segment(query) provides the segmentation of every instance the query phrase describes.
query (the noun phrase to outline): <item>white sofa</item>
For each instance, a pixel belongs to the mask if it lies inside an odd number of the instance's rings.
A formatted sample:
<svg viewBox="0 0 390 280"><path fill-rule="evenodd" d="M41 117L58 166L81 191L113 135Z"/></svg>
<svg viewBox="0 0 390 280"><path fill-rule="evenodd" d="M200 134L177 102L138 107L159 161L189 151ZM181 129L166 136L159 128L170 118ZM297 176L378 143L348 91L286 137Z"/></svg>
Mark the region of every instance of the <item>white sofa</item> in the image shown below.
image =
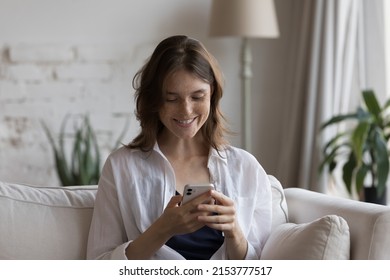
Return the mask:
<svg viewBox="0 0 390 280"><path fill-rule="evenodd" d="M273 189L273 231L264 248L262 259L390 259L390 207L382 206L329 196L298 188L284 189L274 177L270 176ZM87 239L97 186L53 187L40 187L0 182L0 259L85 259Z"/></svg>

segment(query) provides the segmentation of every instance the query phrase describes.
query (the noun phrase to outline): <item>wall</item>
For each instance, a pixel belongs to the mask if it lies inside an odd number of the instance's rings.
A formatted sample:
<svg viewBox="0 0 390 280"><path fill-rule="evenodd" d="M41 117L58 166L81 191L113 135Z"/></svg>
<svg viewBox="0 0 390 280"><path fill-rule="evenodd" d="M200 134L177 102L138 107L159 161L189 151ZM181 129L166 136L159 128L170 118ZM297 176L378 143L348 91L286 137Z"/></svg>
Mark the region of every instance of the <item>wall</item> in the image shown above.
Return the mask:
<svg viewBox="0 0 390 280"><path fill-rule="evenodd" d="M236 38L210 38L207 33L211 0L184 1L180 0L81 0L77 1L51 0L0 0L0 180L4 181L37 184L59 184L54 169L53 155L41 124L42 119L54 134L58 135L61 123L66 115L70 115L67 132L71 141L72 124L79 122L81 114L88 114L97 133L104 160L128 119L131 119L123 142L129 142L138 132L138 124L133 116L134 107L131 83L132 77L162 38L174 34L185 34L200 39L220 62L226 78L226 89L222 107L232 128L239 135L231 138L231 143L240 147L240 94L239 65L240 40ZM274 40L253 40L254 64L255 75L253 91L257 94L254 98L254 145L253 152L269 173L273 173L276 164L274 160L279 145L278 132L280 119L275 114L283 92L283 67L286 54L284 44L286 39L284 15L288 19L288 4L282 6L279 0L276 6L281 26L282 38Z"/></svg>

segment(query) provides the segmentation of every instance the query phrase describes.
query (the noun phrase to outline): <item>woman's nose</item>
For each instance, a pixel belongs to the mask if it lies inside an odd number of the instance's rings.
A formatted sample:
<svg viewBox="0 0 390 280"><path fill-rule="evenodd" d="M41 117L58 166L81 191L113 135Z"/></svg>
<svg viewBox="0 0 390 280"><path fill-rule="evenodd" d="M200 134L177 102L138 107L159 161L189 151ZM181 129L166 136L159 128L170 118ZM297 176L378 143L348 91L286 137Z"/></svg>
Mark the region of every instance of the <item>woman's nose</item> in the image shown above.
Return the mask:
<svg viewBox="0 0 390 280"><path fill-rule="evenodd" d="M191 113L192 109L192 102L191 104L190 100L186 99L182 101L180 105L180 110L184 113Z"/></svg>

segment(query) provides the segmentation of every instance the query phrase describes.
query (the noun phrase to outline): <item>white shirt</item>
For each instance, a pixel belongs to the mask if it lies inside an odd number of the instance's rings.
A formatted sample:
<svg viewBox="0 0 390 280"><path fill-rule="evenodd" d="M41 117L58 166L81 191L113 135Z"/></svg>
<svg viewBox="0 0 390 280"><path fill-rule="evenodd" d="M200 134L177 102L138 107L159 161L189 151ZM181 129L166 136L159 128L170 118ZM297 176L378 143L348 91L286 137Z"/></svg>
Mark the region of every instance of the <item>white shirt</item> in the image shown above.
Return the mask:
<svg viewBox="0 0 390 280"><path fill-rule="evenodd" d="M147 153L139 150L122 147L110 155L104 165L99 183L88 241L87 259L126 259L125 250L130 242L135 239L149 227L163 212L167 204L176 191L176 180L172 166L161 151L156 143L153 150ZM263 247L271 229L272 212L270 183L266 173L255 158L244 150L229 146L219 154L215 149L211 149L208 160L208 167L212 182L217 190L234 200L239 224L248 242L248 250L245 259L259 259ZM182 255L164 244L150 259L183 259ZM225 243L215 252L211 259L226 259L226 244Z"/></svg>

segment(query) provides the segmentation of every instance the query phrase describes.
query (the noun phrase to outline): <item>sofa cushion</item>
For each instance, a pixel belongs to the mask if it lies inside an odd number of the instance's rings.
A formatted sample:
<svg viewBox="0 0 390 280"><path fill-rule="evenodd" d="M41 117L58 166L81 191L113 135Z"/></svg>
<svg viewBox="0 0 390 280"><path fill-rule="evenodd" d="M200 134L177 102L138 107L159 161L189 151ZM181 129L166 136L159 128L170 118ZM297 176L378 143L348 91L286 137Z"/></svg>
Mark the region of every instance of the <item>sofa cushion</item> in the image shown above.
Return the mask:
<svg viewBox="0 0 390 280"><path fill-rule="evenodd" d="M288 222L288 210L286 201L283 188L281 184L274 176L270 175L268 175L269 180L271 184L272 198L272 229L274 229L278 226L280 225Z"/></svg>
<svg viewBox="0 0 390 280"><path fill-rule="evenodd" d="M92 215L97 186L51 187L40 187L0 182L0 259L84 259L86 255L86 247L90 223Z"/></svg>
<svg viewBox="0 0 390 280"><path fill-rule="evenodd" d="M288 223L278 226L271 234L264 247L261 259L272 260L348 260L350 257L350 237L348 224L343 218L335 215L328 215L309 223L301 224Z"/></svg>

